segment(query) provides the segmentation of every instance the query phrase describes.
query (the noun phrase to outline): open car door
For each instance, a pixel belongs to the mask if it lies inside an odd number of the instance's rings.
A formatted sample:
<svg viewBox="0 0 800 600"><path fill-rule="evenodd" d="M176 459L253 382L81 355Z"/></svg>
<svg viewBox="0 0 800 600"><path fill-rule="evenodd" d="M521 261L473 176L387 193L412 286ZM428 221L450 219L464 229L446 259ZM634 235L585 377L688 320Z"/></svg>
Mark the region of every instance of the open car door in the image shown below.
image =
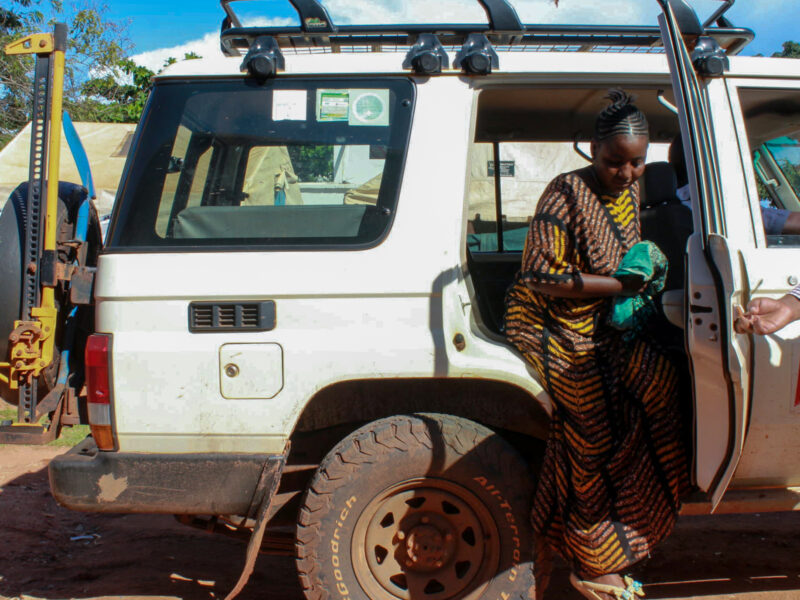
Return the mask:
<svg viewBox="0 0 800 600"><path fill-rule="evenodd" d="M709 107L709 87L723 84L722 80L709 78L699 80L685 40L694 44L703 36L704 30L694 11L682 0L659 0L663 9L659 22L670 68L679 115L694 212L694 232L687 245L687 265L685 329L694 389L694 473L697 486L708 493L714 510L729 484L742 453L746 433L750 393L750 339L733 332L734 305L746 303L749 294L744 262L740 253L727 241L722 188L719 177L718 161ZM725 57L720 53L714 56L724 63Z"/></svg>

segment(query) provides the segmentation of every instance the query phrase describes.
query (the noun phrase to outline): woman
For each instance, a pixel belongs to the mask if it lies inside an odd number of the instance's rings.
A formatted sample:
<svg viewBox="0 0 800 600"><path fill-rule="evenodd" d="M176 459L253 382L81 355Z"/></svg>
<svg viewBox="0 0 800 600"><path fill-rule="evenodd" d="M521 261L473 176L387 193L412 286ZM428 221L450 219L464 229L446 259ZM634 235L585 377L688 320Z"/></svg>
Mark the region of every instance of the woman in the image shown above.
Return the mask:
<svg viewBox="0 0 800 600"><path fill-rule="evenodd" d="M640 240L638 179L643 175L649 138L647 119L624 92L613 89L608 98L613 102L597 117L590 167L558 176L547 188L539 202L528 233L521 268L506 298L506 335L533 366L554 402L554 411L532 514L537 539L538 568L547 562L541 554L552 548L573 566L572 583L587 599L606 600L642 595L640 585L619 574L649 554L654 545L671 532L679 507L679 499L688 487L687 461L678 407L678 373L661 349L640 334L632 337L606 324L613 297L638 293L640 285L612 277L625 254ZM546 583L539 577L538 596Z"/></svg>

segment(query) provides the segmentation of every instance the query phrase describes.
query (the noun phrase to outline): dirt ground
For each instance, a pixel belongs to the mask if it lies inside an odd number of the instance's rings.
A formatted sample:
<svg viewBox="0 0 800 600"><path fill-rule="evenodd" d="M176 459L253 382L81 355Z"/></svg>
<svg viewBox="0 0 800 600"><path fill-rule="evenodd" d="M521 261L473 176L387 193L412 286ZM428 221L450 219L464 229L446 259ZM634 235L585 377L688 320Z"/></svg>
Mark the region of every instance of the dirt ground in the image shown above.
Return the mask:
<svg viewBox="0 0 800 600"><path fill-rule="evenodd" d="M7 598L173 598L198 599L223 598L236 582L244 559L245 546L242 542L184 526L169 516L79 514L59 507L50 495L47 478L47 462L64 448L5 446L0 447L0 596ZM757 515L683 518L673 535L638 573L647 584L647 597L674 600L694 598L709 600L800 600L800 512ZM294 574L293 558L261 555L252 578L240 599L301 600L302 596ZM580 596L568 586L566 568L558 568L547 597L554 600L579 600Z"/></svg>

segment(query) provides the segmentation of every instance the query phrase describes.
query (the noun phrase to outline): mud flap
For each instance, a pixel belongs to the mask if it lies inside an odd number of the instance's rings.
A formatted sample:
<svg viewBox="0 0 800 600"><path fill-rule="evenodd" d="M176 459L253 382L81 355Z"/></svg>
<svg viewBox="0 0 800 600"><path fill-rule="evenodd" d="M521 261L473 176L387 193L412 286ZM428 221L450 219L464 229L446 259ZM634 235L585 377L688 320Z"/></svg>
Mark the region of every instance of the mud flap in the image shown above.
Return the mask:
<svg viewBox="0 0 800 600"><path fill-rule="evenodd" d="M260 550L267 524L273 515L271 509L274 497L279 486L289 449L288 444L282 454L271 458L266 462L260 480L269 483L257 510L255 526L248 544L245 564L242 572L235 586L224 599L233 600L243 589L253 572L256 560Z"/></svg>

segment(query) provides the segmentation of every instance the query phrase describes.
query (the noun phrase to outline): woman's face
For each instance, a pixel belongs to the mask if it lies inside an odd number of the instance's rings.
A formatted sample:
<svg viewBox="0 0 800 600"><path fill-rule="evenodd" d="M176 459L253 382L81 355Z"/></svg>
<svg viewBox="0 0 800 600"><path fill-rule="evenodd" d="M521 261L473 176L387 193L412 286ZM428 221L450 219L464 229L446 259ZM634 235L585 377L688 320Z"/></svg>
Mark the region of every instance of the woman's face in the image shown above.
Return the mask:
<svg viewBox="0 0 800 600"><path fill-rule="evenodd" d="M600 183L606 191L616 194L620 194L629 187L643 175L649 139L645 136L638 136L618 135L599 142L592 141L592 152L594 169Z"/></svg>

